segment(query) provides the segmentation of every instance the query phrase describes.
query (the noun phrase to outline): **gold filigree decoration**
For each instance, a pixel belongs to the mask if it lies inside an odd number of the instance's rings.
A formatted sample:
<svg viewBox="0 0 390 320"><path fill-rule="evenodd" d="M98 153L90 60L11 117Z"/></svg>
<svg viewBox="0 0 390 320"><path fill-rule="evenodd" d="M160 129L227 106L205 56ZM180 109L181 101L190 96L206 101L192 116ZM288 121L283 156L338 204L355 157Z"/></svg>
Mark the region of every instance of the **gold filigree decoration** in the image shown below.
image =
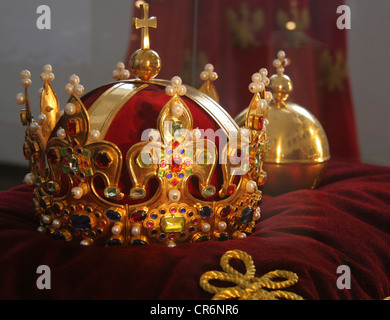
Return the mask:
<svg viewBox="0 0 390 320"><path fill-rule="evenodd" d="M265 27L265 23L266 19L263 9L259 8L254 10L250 10L247 3L243 2L237 12L231 8L227 8L227 18L229 23L230 29L233 39L233 45L241 48L242 49L246 49L251 46L255 47L259 47L261 43L257 37L258 33Z"/></svg>
<svg viewBox="0 0 390 320"><path fill-rule="evenodd" d="M202 275L200 279L200 286L206 291L214 294L212 300L225 300L229 299L250 300L278 300L282 299L291 300L304 300L302 297L292 292L281 290L292 286L298 282L298 276L293 272L282 270L275 270L264 275L259 278L255 276L256 271L254 263L251 256L244 252L239 250L233 250L225 253L220 260L220 265L225 272L217 271L209 271ZM238 259L243 262L246 268L246 273L242 274L230 265L230 259ZM219 287L209 284L214 280L223 281L236 284L234 287ZM286 279L283 281L277 281L274 279Z"/></svg>
<svg viewBox="0 0 390 320"><path fill-rule="evenodd" d="M345 86L344 81L348 74L348 68L342 50L337 51L333 56L328 49L322 53L319 63L319 66L322 77L320 84L326 88L329 92L333 92L337 91L342 92L345 90Z"/></svg>

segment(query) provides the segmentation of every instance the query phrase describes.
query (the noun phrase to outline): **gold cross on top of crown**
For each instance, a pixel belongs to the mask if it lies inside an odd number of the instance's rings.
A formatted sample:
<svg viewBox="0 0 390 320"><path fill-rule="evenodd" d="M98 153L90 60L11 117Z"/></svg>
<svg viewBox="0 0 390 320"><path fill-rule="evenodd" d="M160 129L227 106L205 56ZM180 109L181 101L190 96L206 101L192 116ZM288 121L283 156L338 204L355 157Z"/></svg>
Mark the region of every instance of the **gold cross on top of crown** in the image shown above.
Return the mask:
<svg viewBox="0 0 390 320"><path fill-rule="evenodd" d="M158 18L154 17L149 18L149 4L145 3L146 4L141 4L140 9L141 7L141 19L137 18L133 18L133 24L136 29L142 28L141 33L141 48L144 49L150 49L149 29L150 27L155 28L157 28L157 19Z"/></svg>

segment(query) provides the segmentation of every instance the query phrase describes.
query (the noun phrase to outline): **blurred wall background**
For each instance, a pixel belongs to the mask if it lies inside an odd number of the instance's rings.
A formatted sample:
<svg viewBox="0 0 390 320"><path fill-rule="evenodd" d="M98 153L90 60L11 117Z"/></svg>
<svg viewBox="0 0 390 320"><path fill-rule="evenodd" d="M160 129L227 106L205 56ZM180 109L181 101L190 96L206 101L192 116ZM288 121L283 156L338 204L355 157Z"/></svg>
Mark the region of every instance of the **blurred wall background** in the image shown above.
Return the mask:
<svg viewBox="0 0 390 320"><path fill-rule="evenodd" d="M31 71L33 84L29 91L34 115L39 115L38 89L43 85L39 78L43 65L48 63L52 65L56 80L52 84L58 96L61 107L66 103L68 96L63 89L70 75L76 72L87 92L100 85L112 80L111 73L118 61L124 61L128 44L133 5L133 0L118 0L112 1L98 0L68 1L48 0L43 1L35 0L3 0L1 4L0 17L0 72L1 76L0 97L0 136L3 142L0 151L0 191L20 184L28 168L22 154L22 145L24 138L24 128L20 125L19 114L20 108L15 102L15 95L23 89L19 83L19 72L26 68ZM390 43L387 39L387 33L390 29L390 20L387 16L390 11L390 1L386 0L347 0L346 4L350 6L352 11L352 28L349 34L349 62L362 162L390 166L390 106L387 100L390 69L388 58L390 54ZM44 4L51 8L51 30L39 30L36 25L36 20L41 15L36 12L38 6Z"/></svg>

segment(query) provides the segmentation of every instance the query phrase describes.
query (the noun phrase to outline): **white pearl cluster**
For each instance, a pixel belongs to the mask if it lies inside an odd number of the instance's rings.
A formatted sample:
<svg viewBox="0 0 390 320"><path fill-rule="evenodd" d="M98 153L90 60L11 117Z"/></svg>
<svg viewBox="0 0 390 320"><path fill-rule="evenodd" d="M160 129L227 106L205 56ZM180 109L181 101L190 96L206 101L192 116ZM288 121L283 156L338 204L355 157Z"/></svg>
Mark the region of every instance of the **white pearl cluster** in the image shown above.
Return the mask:
<svg viewBox="0 0 390 320"><path fill-rule="evenodd" d="M95 141L99 139L101 135L101 133L98 129L95 129L91 130L91 131L89 136L90 140Z"/></svg>
<svg viewBox="0 0 390 320"><path fill-rule="evenodd" d="M180 77L176 76L171 79L171 85L168 85L165 90L167 95L172 96L174 96L175 94L179 94L177 95L181 96L185 95L187 90L185 86L183 85L182 84L182 80Z"/></svg>
<svg viewBox="0 0 390 320"><path fill-rule="evenodd" d="M63 139L67 136L66 135L65 128L64 130L61 126L57 131L56 133L58 138Z"/></svg>
<svg viewBox="0 0 390 320"><path fill-rule="evenodd" d="M276 68L277 74L279 74L280 75L284 73L285 69L283 69L289 65L290 65L290 59L286 57L286 53L283 51L279 51L277 54L277 60L276 58L273 62L273 66Z"/></svg>
<svg viewBox="0 0 390 320"><path fill-rule="evenodd" d="M30 71L26 70L22 70L20 74L21 80L21 85L26 88L30 87L32 83L31 78L30 80L31 75ZM17 104L20 105L25 104L26 100L26 97L24 93L18 93L15 99Z"/></svg>
<svg viewBox="0 0 390 320"><path fill-rule="evenodd" d="M171 114L176 117L181 117L183 114L184 110L182 105L180 104L174 104L173 106L172 104L171 110Z"/></svg>
<svg viewBox="0 0 390 320"><path fill-rule="evenodd" d="M252 82L248 87L250 92L254 94L264 92L264 99L261 99L258 103L258 107L261 109L265 109L272 100L273 98L272 93L268 91L266 91L266 87L269 85L270 81L268 77L267 78L268 73L267 69L263 68L259 70L259 72L252 75Z"/></svg>
<svg viewBox="0 0 390 320"><path fill-rule="evenodd" d="M72 103L67 103L64 108L64 112L68 115L74 115L76 111L76 106Z"/></svg>
<svg viewBox="0 0 390 320"><path fill-rule="evenodd" d="M173 202L177 202L179 201L181 196L181 192L180 191L176 189L173 189L169 191L168 196L169 200Z"/></svg>
<svg viewBox="0 0 390 320"><path fill-rule="evenodd" d="M24 183L30 186L31 186L35 185L36 181L36 178L34 174L32 173L28 173L24 178Z"/></svg>
<svg viewBox="0 0 390 320"><path fill-rule="evenodd" d="M26 88L30 87L32 83L31 78L30 80L31 75L30 71L26 70L22 70L20 74L21 79L21 83L22 87Z"/></svg>
<svg viewBox="0 0 390 320"><path fill-rule="evenodd" d="M257 191L257 184L256 182L252 180L248 180L246 184L246 191L249 193L255 193L253 192Z"/></svg>
<svg viewBox="0 0 390 320"><path fill-rule="evenodd" d="M112 74L112 78L118 80L125 80L130 78L130 71L126 69L125 70L125 66L123 62L118 62L115 70L113 70Z"/></svg>
<svg viewBox="0 0 390 320"><path fill-rule="evenodd" d="M206 80L214 81L218 79L218 75L215 71L214 73L214 67L213 65L209 63L210 64L206 64L203 71L200 74L200 79L203 81L208 81Z"/></svg>
<svg viewBox="0 0 390 320"><path fill-rule="evenodd" d="M43 68L43 71L40 75L40 80L44 82L52 82L55 78L54 73L52 73L52 66L50 64L46 64Z"/></svg>
<svg viewBox="0 0 390 320"><path fill-rule="evenodd" d="M255 211L253 215L253 220L256 221L260 219L261 217L261 210L259 206Z"/></svg>
<svg viewBox="0 0 390 320"><path fill-rule="evenodd" d="M118 222L112 227L111 231L114 235L118 235L122 232L123 224L119 222Z"/></svg>
<svg viewBox="0 0 390 320"><path fill-rule="evenodd" d="M81 198L82 198L82 197L84 193L84 191L82 187L78 186L79 187L73 187L71 190L71 194L73 198L77 200Z"/></svg>
<svg viewBox="0 0 390 320"><path fill-rule="evenodd" d="M34 133L38 131L40 127L38 123L34 120L32 120L32 122L30 124L30 129L32 133Z"/></svg>
<svg viewBox="0 0 390 320"><path fill-rule="evenodd" d="M74 74L70 76L69 81L70 82L65 85L65 89L66 93L71 94L79 95L83 94L85 89L84 88L80 83L80 78L76 75Z"/></svg>

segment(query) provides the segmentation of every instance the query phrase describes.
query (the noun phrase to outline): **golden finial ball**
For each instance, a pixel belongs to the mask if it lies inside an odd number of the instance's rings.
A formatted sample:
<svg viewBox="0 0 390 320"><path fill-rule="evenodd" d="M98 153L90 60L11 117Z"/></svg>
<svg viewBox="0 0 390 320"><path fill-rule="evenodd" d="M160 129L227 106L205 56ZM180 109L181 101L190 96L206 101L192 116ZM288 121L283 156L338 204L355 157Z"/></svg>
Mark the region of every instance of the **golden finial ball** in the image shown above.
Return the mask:
<svg viewBox="0 0 390 320"><path fill-rule="evenodd" d="M131 72L138 78L144 81L147 81L156 77L159 73L161 69L161 60L158 54L154 51L150 49L140 49L135 51L131 57L129 63L129 67Z"/></svg>
<svg viewBox="0 0 390 320"><path fill-rule="evenodd" d="M274 100L278 102L282 102L286 101L293 90L293 85L291 80L287 75L283 74L276 74L271 77L270 78L270 83L267 89L271 91L273 96Z"/></svg>

